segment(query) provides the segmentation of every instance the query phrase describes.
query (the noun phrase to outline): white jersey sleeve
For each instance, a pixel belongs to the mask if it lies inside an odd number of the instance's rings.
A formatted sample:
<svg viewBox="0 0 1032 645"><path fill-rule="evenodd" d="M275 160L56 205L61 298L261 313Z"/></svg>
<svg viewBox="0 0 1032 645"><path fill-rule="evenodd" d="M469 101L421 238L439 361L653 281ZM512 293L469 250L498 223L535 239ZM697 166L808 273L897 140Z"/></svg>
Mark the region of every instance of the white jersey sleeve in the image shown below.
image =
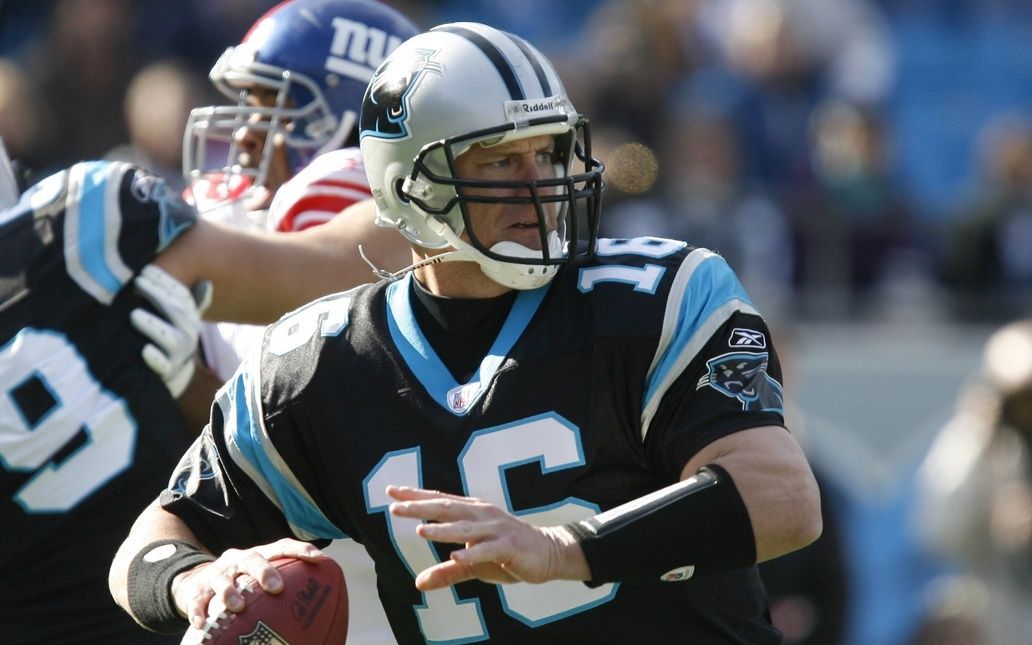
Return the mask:
<svg viewBox="0 0 1032 645"><path fill-rule="evenodd" d="M265 329L263 325L255 325L220 322L208 322L203 325L199 337L205 365L209 368L223 381L227 381L234 373L244 358L255 346L259 346Z"/></svg>
<svg viewBox="0 0 1032 645"><path fill-rule="evenodd" d="M270 208L267 230L278 232L294 232L324 223L346 208L353 204L371 197L359 148L348 148L329 152L317 157L277 191Z"/></svg>

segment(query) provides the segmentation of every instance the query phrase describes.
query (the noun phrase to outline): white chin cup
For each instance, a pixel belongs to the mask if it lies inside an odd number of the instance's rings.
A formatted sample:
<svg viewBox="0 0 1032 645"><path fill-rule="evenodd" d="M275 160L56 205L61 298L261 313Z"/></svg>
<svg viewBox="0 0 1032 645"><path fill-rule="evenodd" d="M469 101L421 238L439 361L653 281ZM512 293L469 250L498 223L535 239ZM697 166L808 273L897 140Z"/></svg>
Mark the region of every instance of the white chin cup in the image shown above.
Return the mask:
<svg viewBox="0 0 1032 645"><path fill-rule="evenodd" d="M498 255L519 259L523 258L530 259L541 259L543 256L542 252L512 241L502 241L493 245L489 250ZM554 230L547 233L547 240L550 260L562 257L563 249L563 245L558 233Z"/></svg>
<svg viewBox="0 0 1032 645"><path fill-rule="evenodd" d="M479 263L482 271L495 282L511 288L523 290L534 289L544 286L552 280L558 271L558 266L551 265L522 264L514 262L498 261L481 256ZM515 258L542 259L542 252L511 241L501 241L492 246L490 250L495 254ZM560 256L562 244L557 233L553 231L548 234L550 257L554 258Z"/></svg>

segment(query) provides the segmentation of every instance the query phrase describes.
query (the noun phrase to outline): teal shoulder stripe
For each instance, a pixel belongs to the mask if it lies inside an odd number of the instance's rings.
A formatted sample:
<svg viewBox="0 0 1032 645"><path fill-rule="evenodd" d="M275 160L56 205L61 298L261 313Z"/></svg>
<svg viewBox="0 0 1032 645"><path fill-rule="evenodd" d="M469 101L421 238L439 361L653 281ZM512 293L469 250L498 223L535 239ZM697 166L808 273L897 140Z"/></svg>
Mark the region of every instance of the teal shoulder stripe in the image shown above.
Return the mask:
<svg viewBox="0 0 1032 645"><path fill-rule="evenodd" d="M699 248L688 254L680 267L669 292L659 345L647 378L642 414L642 434L643 438L664 394L719 328L736 312L756 313L751 301L734 273L722 257L706 249Z"/></svg>
<svg viewBox="0 0 1032 645"><path fill-rule="evenodd" d="M64 225L64 241L66 264L69 274L78 285L100 302L109 304L133 274L119 254L118 243L122 225L122 216L120 204L120 189L122 178L128 169L127 164L99 161L78 163L70 169Z"/></svg>
<svg viewBox="0 0 1032 645"><path fill-rule="evenodd" d="M255 402L250 372L241 369L220 393L220 403L226 423L226 443L234 460L282 512L296 535L301 539L332 538L348 537L326 517L297 480L273 445L261 422L260 408Z"/></svg>

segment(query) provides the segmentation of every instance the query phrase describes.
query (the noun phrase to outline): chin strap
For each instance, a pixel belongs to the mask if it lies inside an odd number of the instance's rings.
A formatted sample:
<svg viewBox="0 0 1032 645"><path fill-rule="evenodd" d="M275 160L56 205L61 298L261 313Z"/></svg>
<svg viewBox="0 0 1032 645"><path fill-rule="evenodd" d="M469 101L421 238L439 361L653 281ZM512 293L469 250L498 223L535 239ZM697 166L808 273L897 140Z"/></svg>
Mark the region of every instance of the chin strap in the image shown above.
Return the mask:
<svg viewBox="0 0 1032 645"><path fill-rule="evenodd" d="M405 268L393 273L378 267L370 260L364 252L362 245L358 244L358 249L360 256L378 278L395 281L403 277L408 273L416 269L429 265L452 261L458 261L469 260L464 255L462 251L456 250L452 250L436 255L425 258Z"/></svg>
<svg viewBox="0 0 1032 645"><path fill-rule="evenodd" d="M490 279L508 288L525 290L538 288L548 283L555 274L557 268L546 265L524 265L517 262L508 263L488 258L447 228L439 234L452 246L452 250L425 258L399 271L393 273L379 268L367 257L361 244L358 245L359 254L378 278L394 281L414 270L426 266L445 262L464 261L475 262ZM516 252L522 251L528 254L528 258L541 254L514 242L500 242L491 247L493 251L505 250L518 259ZM522 268L525 272L518 281L511 276L503 276L500 268L506 265ZM558 237L552 232L553 240L549 240L558 247Z"/></svg>

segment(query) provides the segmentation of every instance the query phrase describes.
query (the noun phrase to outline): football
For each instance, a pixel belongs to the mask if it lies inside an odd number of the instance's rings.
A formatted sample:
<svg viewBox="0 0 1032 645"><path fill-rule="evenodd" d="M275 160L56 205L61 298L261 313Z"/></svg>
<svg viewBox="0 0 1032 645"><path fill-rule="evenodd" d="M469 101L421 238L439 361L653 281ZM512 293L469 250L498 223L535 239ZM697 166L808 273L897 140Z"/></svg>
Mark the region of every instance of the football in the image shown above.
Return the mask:
<svg viewBox="0 0 1032 645"><path fill-rule="evenodd" d="M209 608L209 618L203 629L190 627L181 641L184 645L202 643L209 645L281 644L286 645L332 644L339 645L346 642L348 622L348 607L346 583L342 570L334 560L328 558L312 563L293 558L282 558L271 561L281 572L285 588L278 594L267 593L253 580L246 578L242 590L246 607L239 613L228 612L214 600Z"/></svg>

